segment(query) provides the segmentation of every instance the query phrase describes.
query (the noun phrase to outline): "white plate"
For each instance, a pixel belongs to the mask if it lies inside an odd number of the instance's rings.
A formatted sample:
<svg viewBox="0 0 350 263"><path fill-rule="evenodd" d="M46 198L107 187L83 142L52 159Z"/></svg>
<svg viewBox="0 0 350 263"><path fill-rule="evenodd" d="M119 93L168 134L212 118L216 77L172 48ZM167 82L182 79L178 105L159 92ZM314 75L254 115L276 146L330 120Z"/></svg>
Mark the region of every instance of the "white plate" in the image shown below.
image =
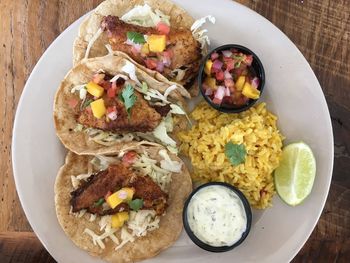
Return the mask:
<svg viewBox="0 0 350 263"><path fill-rule="evenodd" d="M278 197L273 198L273 207L259 214L249 236L242 245L230 252L216 254L203 251L192 244L184 233L175 245L152 260L159 263L165 260L169 262L210 262L214 261L229 262L234 258L236 262L286 262L291 260L304 244L317 222L326 200L331 179L333 163L333 138L330 117L324 96L317 80L308 63L292 42L279 30L267 20L249 9L230 0L199 0L195 1L175 0L196 18L211 14L217 18L217 23L208 27L213 46L229 43L237 43L247 46L259 56L266 70L266 85L263 98L270 110L279 116L278 124L282 132L287 138L286 143L302 140L309 144L314 151L317 162L317 174L312 193L302 205L292 208L282 203ZM64 159L65 151L55 134L52 115L54 93L62 79L71 66L72 56L72 44L78 30L80 19L64 31L52 44L38 62L27 82L19 103L15 121L12 146L13 167L17 190L24 210L33 229L50 254L59 262L99 262L75 246L65 235L56 218L54 204L54 183L56 174Z"/></svg>

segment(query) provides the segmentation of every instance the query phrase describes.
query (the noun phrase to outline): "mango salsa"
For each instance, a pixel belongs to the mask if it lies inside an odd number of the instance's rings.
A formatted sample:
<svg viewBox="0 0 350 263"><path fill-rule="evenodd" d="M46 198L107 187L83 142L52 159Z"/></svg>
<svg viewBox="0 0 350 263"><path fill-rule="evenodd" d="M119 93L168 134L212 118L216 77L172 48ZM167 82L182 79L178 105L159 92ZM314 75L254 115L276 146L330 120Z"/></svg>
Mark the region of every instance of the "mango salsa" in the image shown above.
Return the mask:
<svg viewBox="0 0 350 263"><path fill-rule="evenodd" d="M95 101L91 102L91 104L90 104L92 112L94 116L95 117L99 119L106 113L106 108L104 102L104 101L102 98Z"/></svg>
<svg viewBox="0 0 350 263"><path fill-rule="evenodd" d="M211 69L213 64L212 60L207 60L205 66L204 70L207 75L210 75L211 73Z"/></svg>
<svg viewBox="0 0 350 263"><path fill-rule="evenodd" d="M149 50L152 52L162 52L165 50L166 46L166 35L150 35L147 40L147 42L149 46Z"/></svg>
<svg viewBox="0 0 350 263"><path fill-rule="evenodd" d="M129 215L128 212L120 212L113 215L112 216L112 221L111 223L113 228L118 228L122 227L125 222L129 219Z"/></svg>
<svg viewBox="0 0 350 263"><path fill-rule="evenodd" d="M239 77L236 82L235 85L235 86L238 91L241 91L242 90L245 83L245 76L239 76Z"/></svg>
<svg viewBox="0 0 350 263"><path fill-rule="evenodd" d="M144 54L149 54L150 50L149 49L149 45L150 44L146 43L142 46L141 51L141 53Z"/></svg>
<svg viewBox="0 0 350 263"><path fill-rule="evenodd" d="M260 95L260 91L253 87L247 82L246 82L243 87L242 94L247 97L253 99L258 99Z"/></svg>
<svg viewBox="0 0 350 263"><path fill-rule="evenodd" d="M126 202L131 201L134 193L134 189L125 187L126 188L123 188L109 196L108 196L107 200L106 200L109 206L113 209L117 206L123 202Z"/></svg>
<svg viewBox="0 0 350 263"><path fill-rule="evenodd" d="M216 83L216 79L211 77L206 77L205 82L203 82L211 88L211 89L216 90L217 88Z"/></svg>
<svg viewBox="0 0 350 263"><path fill-rule="evenodd" d="M95 83L91 81L86 85L87 89L87 92L94 96L95 97L99 98L100 97L103 95L104 89L102 87Z"/></svg>

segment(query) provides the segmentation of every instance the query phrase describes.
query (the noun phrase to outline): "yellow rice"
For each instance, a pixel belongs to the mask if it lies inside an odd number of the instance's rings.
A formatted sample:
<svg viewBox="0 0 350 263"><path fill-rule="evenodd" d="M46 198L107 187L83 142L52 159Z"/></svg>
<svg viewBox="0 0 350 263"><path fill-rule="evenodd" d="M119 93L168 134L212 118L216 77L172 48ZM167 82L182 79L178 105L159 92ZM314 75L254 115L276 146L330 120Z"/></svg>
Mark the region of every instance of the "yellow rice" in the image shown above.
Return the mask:
<svg viewBox="0 0 350 263"><path fill-rule="evenodd" d="M206 103L202 101L190 115L197 122L190 130L179 132L178 137L181 142L180 151L189 157L193 165L192 180L202 182L217 181L230 183L240 189L246 196L252 207L261 209L271 206L271 200L275 192L272 172L278 167L282 151L282 142L283 138L276 125L277 117L268 111L264 102L240 114L227 114L221 113L213 109ZM247 152L245 163L235 166L232 165L225 154L225 146L230 140L235 144L244 144Z"/></svg>

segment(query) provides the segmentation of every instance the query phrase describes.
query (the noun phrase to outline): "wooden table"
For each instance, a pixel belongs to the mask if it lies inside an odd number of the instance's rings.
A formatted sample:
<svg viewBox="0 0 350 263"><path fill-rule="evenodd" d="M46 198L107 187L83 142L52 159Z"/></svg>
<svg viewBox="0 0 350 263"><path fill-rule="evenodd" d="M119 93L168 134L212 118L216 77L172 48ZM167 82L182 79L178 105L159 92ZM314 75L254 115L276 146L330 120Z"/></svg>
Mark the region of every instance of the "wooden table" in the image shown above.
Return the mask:
<svg viewBox="0 0 350 263"><path fill-rule="evenodd" d="M328 199L321 217L310 238L292 262L350 262L350 121L350 0L238 0L243 4L253 9L268 19L282 30L298 47L310 63L322 87L327 100L331 115L335 140L335 159L332 183ZM0 92L1 96L0 113L1 130L0 135L1 152L0 161L0 184L2 188L0 192L0 262L54 262L53 258L48 254L36 237L26 219L17 196L12 173L11 155L11 140L13 123L16 107L24 85L35 64L48 46L63 30L79 17L99 4L102 0L57 0L53 1L27 0L0 0Z"/></svg>

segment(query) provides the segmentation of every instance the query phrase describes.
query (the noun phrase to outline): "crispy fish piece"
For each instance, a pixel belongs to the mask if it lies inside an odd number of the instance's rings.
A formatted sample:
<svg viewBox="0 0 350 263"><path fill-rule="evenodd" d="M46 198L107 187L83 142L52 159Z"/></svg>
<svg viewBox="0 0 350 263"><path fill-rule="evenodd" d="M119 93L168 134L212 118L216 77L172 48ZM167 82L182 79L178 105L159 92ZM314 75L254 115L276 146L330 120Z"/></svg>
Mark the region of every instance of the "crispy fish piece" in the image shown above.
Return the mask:
<svg viewBox="0 0 350 263"><path fill-rule="evenodd" d="M78 123L79 123L85 126L100 129L105 131L120 132L151 132L158 126L162 119L162 115L158 113L156 109L150 106L148 102L144 99L142 95L135 90L134 93L137 97L136 101L130 112L130 117L129 117L124 105L123 102L118 99L118 97L111 99L105 94L103 98L105 103L106 108L111 107L116 107L117 113L117 119L107 121L106 118L102 118L98 119L93 116L91 110L87 109L80 112L77 119Z"/></svg>
<svg viewBox="0 0 350 263"><path fill-rule="evenodd" d="M157 215L161 215L164 213L167 206L167 194L163 192L159 186L148 176L142 176L135 173L127 166L122 163L109 166L107 170L102 171L92 175L87 182L83 184L77 189L71 193L72 198L71 199L72 211L77 212L83 209L87 209L91 213L95 213L100 215L111 214L122 211L128 211L129 209L128 204L121 204L113 209L103 210L102 206L96 206L97 201L102 198L109 192L114 192L123 187L131 187L135 189L134 198L138 198L143 199L143 209L154 209Z"/></svg>
<svg viewBox="0 0 350 263"><path fill-rule="evenodd" d="M166 50L173 54L170 66L165 66L163 74L170 79L174 78L173 70L178 69L187 70L183 78L184 79L190 79L196 76L198 72L201 58L201 51L199 42L194 39L192 32L188 29L182 28L176 29L172 28L167 36L167 46ZM101 29L107 32L107 36L112 49L124 52L139 64L146 66L145 61L148 58L155 58L158 54L150 52L147 56L133 50L131 46L126 43L127 39L127 32L137 32L145 35L156 34L160 34L155 28L138 26L126 23L121 20L116 16L107 15L103 18L101 24Z"/></svg>

